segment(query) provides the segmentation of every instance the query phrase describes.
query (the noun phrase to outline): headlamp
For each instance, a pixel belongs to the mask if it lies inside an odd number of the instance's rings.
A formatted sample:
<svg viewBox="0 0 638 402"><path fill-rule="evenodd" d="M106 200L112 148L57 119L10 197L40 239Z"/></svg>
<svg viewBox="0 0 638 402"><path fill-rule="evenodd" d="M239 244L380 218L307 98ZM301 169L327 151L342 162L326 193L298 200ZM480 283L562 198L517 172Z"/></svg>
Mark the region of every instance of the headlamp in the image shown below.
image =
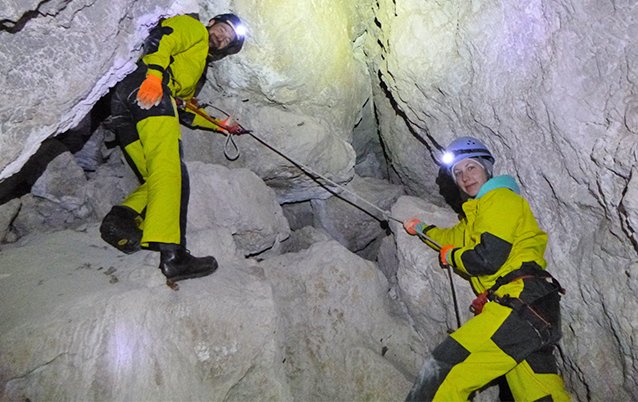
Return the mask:
<svg viewBox="0 0 638 402"><path fill-rule="evenodd" d="M241 24L235 27L234 27L236 35L240 37L244 37L246 35L247 31L246 27L245 26Z"/></svg>
<svg viewBox="0 0 638 402"><path fill-rule="evenodd" d="M224 21L224 22L231 26L237 37L238 38L243 38L246 34L247 30L243 24L234 24L232 21L228 20Z"/></svg>
<svg viewBox="0 0 638 402"><path fill-rule="evenodd" d="M454 161L455 157L454 153L448 151L443 154L441 160L444 164L448 166Z"/></svg>
<svg viewBox="0 0 638 402"><path fill-rule="evenodd" d="M449 166L453 163L467 157L476 157L478 156L487 157L481 154L489 152L479 148L474 149L465 149L455 150L454 152L450 151L445 152L442 157L442 161L445 165ZM488 153L487 156L492 157L491 154ZM461 158L459 158L464 155L467 155Z"/></svg>

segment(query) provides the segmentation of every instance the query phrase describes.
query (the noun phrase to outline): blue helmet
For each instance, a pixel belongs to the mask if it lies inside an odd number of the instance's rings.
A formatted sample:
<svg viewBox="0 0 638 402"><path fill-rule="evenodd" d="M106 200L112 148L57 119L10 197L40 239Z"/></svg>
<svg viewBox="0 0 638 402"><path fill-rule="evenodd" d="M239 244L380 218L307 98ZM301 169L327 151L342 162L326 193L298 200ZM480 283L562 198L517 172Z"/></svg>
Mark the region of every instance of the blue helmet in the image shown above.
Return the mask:
<svg viewBox="0 0 638 402"><path fill-rule="evenodd" d="M486 160L493 164L495 160L488 148L479 140L473 137L465 136L456 139L449 144L443 155L442 160L448 172L450 172L453 166L460 161L467 158L481 158Z"/></svg>

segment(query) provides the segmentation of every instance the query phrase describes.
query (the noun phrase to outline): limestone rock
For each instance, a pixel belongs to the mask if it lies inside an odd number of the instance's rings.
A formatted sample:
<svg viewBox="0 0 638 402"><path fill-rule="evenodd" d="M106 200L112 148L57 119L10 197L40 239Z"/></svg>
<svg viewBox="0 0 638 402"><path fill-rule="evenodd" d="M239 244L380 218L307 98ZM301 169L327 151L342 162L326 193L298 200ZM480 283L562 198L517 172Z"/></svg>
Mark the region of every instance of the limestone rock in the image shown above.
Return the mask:
<svg viewBox="0 0 638 402"><path fill-rule="evenodd" d="M291 236L282 243L281 252L282 254L301 251L310 247L314 244L320 242L328 241L333 239L328 233L321 229L314 228L313 226L307 226L291 232Z"/></svg>
<svg viewBox="0 0 638 402"><path fill-rule="evenodd" d="M3 27L12 31L20 29L22 25L30 19L35 17L36 11L42 13L57 14L65 7L65 0L56 0L44 3L38 0L12 1L4 0L2 3L2 11L0 15L0 18L3 22Z"/></svg>
<svg viewBox="0 0 638 402"><path fill-rule="evenodd" d="M145 251L126 256L102 243L95 225L86 232L61 231L47 237L33 237L17 248L3 250L0 281L3 296L13 302L4 306L0 315L0 378L2 399L13 400L231 400L261 399L292 400L281 361L285 358L277 344L278 316L270 285L265 281L262 270L235 259L224 257L225 262L212 276L180 283L179 292L165 286L163 276L157 268L158 258L156 253Z"/></svg>
<svg viewBox="0 0 638 402"><path fill-rule="evenodd" d="M298 202L315 198L327 198L331 193L312 179L318 174L338 183L346 183L352 179L354 172L355 154L350 144L334 133L333 128L315 117L284 111L265 105L249 105L241 104L232 110L239 116L246 115L242 124L255 131L253 136L247 134L233 137L238 149L226 144L226 138L207 132L192 132L186 128L183 138L187 159L222 164L231 168L245 167L255 172L271 187L276 191L280 203ZM336 190L331 183L320 180L327 188ZM235 160L227 160L234 157L239 152L239 157Z"/></svg>
<svg viewBox="0 0 638 402"><path fill-rule="evenodd" d="M97 225L89 225L85 232L66 230L45 236L27 236L14 246L4 248L0 256L0 289L7 303L0 312L0 399L6 400L289 400L390 400L403 398L412 382L405 373L414 372L421 359L413 350L419 340L407 322L390 315L386 296L387 284L375 265L354 255L334 241L317 243L305 251L275 257L258 265L225 249L232 240L229 230L196 232L191 237L196 254L218 254L221 268L208 277L180 282L177 292L167 287L157 266L158 254L146 250L127 256L101 242Z"/></svg>
<svg viewBox="0 0 638 402"><path fill-rule="evenodd" d="M409 235L398 222L392 222L392 226L396 245L398 262L397 273L397 287L402 301L405 305L410 316L414 321L415 327L426 342L425 346L430 350L441 342L446 335L445 328L456 330L457 326L451 286L447 271L439 267L437 252L426 245L418 237ZM455 216L448 210L436 207L413 197L405 196L400 198L392 208L393 215L404 219L417 217L428 223L443 227L451 226L456 223ZM460 317L463 323L472 317L468 308L474 296L469 283L455 273L452 278L457 297Z"/></svg>
<svg viewBox="0 0 638 402"><path fill-rule="evenodd" d="M21 206L21 203L19 199L14 199L0 206L0 243L5 241L6 237L10 230L10 225L18 213Z"/></svg>
<svg viewBox="0 0 638 402"><path fill-rule="evenodd" d="M87 187L87 192L91 206L95 212L96 216L100 220L109 212L112 206L120 203L133 191L140 185L139 180L126 162L122 153L119 149L114 149L108 156L104 163L98 165L94 173L90 175Z"/></svg>
<svg viewBox="0 0 638 402"><path fill-rule="evenodd" d="M403 192L402 187L390 184L385 181L370 177L356 177L344 187L350 192L343 191L340 196L334 196L327 200L312 200L312 204L315 220L315 226L324 228L334 238L351 251L356 252L361 252L377 239L381 239L387 235L379 220L388 219L381 211L389 211L390 208ZM363 254L374 261L378 245L371 252ZM353 193L367 201L363 201L351 193Z"/></svg>
<svg viewBox="0 0 638 402"><path fill-rule="evenodd" d="M286 334L281 340L281 349L286 351L286 359L283 366L296 400L391 400L404 399L411 386L412 378L407 379L402 372L415 372L422 358L411 349L421 342L403 321L390 315L387 297L387 282L375 265L349 252L335 241L317 243L307 250L272 258L259 263L273 287L273 295L281 311L281 333Z"/></svg>
<svg viewBox="0 0 638 402"><path fill-rule="evenodd" d="M285 155L338 183L346 183L353 177L356 155L352 145L352 130L359 122L364 109L369 107L370 92L368 72L361 40L367 30L366 21L371 21L372 1L366 0L351 3L332 0L318 4L308 3L302 9L295 3L261 3L258 11L252 1L241 0L234 3L234 9L245 21L249 29L249 37L243 52L214 65L207 75L210 85L206 85L198 96L229 113L243 125ZM192 158L213 158L199 160L236 167L247 167L255 172L270 186L276 190L280 203L302 201L314 198L328 198L330 194L290 161L246 135L236 138L243 155L234 162L225 161L222 154L223 138L213 136L213 146L208 146L210 137L200 133L197 137L184 136L186 150L199 149ZM216 8L204 6L210 13ZM212 108L211 113L220 113Z"/></svg>
<svg viewBox="0 0 638 402"><path fill-rule="evenodd" d="M189 162L188 167L191 186L188 220L188 231L197 231L218 226L230 229L238 245L246 255L257 254L286 239L291 231L280 206L276 201L274 191L266 186L258 176L246 169L229 169L225 167L197 162Z"/></svg>
<svg viewBox="0 0 638 402"><path fill-rule="evenodd" d="M377 122L375 116L374 104L371 97L361 112L361 119L354 128L353 133L353 144L357 157L355 168L356 174L363 177L375 177L381 179L387 179L389 175L387 162L378 132Z"/></svg>
<svg viewBox="0 0 638 402"><path fill-rule="evenodd" d="M396 285L398 268L399 263L397 253L397 248L394 236L388 236L383 239L379 247L379 251L377 256L377 260L379 268L384 274L391 285Z"/></svg>
<svg viewBox="0 0 638 402"><path fill-rule="evenodd" d="M310 200L305 202L291 203L283 204L282 207L285 216L289 223L291 229L295 230L303 228L307 226L312 226L314 218L313 213L312 206Z"/></svg>
<svg viewBox="0 0 638 402"><path fill-rule="evenodd" d="M49 165L50 166L34 184L31 193L22 197L20 211L12 223L16 236L23 236L29 233L43 232L81 226L91 217L93 211L89 203L86 187L87 180L82 169L78 166L70 152L65 152L54 159Z"/></svg>
<svg viewBox="0 0 638 402"><path fill-rule="evenodd" d="M540 1L521 3L486 2L468 3L406 1L395 7L380 6L366 46L376 82L373 87L379 130L393 169L410 194L416 194L438 205L443 205L435 178L442 149L455 137L470 134L484 141L496 156L495 172L515 174L550 241L546 257L554 274L569 288L563 303L565 322L570 322L563 339L566 379L577 400L585 400L592 397L628 400L637 399L635 364L627 364L626 350L635 349L636 343L623 335L634 311L638 309L636 297L623 303L591 288L603 282L617 294L631 294L637 249L633 234L633 202L624 195L634 193L630 181L632 168L636 163L635 107L638 48L630 38L638 36L637 10L632 2L609 4L587 2L575 3ZM591 356L591 345L601 342L605 352ZM616 267L627 274L612 285L608 278L618 278ZM599 363L615 374L600 376ZM593 324L609 314L614 311L607 324Z"/></svg>
<svg viewBox="0 0 638 402"><path fill-rule="evenodd" d="M72 155L68 151L55 158L49 165L47 169L41 177L36 181L30 192L36 197L48 200L57 204L61 207L69 211L76 211L84 206L87 200L86 187L86 177L83 170L76 162ZM77 214L84 214L81 210Z"/></svg>

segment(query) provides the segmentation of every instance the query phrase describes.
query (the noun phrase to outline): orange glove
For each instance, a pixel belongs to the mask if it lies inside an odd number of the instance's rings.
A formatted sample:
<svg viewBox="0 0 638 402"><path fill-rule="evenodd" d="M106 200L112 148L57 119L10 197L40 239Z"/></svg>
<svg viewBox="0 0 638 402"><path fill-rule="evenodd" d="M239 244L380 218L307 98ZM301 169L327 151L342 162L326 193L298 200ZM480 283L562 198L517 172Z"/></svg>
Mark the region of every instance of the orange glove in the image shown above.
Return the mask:
<svg viewBox="0 0 638 402"><path fill-rule="evenodd" d="M425 225L422 221L415 217L413 217L403 222L403 226L406 231L410 234L412 235L423 234L423 231L425 227Z"/></svg>
<svg viewBox="0 0 638 402"><path fill-rule="evenodd" d="M163 94L162 79L152 74L147 74L138 91L136 100L140 108L147 110L154 106L156 106L160 103Z"/></svg>
<svg viewBox="0 0 638 402"><path fill-rule="evenodd" d="M448 268L452 265L450 260L451 254L451 253L455 247L452 245L445 245L440 249L439 254L439 261L441 268Z"/></svg>

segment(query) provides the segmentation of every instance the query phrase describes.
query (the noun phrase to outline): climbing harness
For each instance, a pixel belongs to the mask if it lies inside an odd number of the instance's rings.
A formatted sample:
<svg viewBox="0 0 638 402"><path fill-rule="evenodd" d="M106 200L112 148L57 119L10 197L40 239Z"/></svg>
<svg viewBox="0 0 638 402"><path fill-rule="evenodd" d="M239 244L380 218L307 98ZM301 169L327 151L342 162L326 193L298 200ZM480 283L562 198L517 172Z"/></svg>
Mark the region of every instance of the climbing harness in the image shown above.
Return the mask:
<svg viewBox="0 0 638 402"><path fill-rule="evenodd" d="M281 156L303 171L325 188L317 179L321 179L329 184L358 199L373 209L381 213L384 219L380 219L372 214L377 220L386 222L392 220L402 225L403 221L392 216L390 212L381 208L354 192L319 173L310 167L294 159L281 151L250 130L245 129L239 125L243 130L236 134L247 134L265 146ZM230 118L230 114L219 108L207 103L197 105L188 108L197 113L222 129L226 133L227 137L226 144L232 136L225 128L222 121L216 120L212 118L205 113L201 112L200 108L211 107L217 110ZM454 307L457 324L458 329L461 325L460 314L452 272L452 268L448 266L447 269ZM438 251L442 248L437 242L423 233L418 233L418 235L423 241L432 246ZM237 152L237 156L233 160L239 158L239 150L233 139L231 141ZM331 193L335 194L333 190L328 189ZM225 147L225 156L226 154L226 145Z"/></svg>
<svg viewBox="0 0 638 402"><path fill-rule="evenodd" d="M500 277L496 280L494 285L477 296L472 302L469 308L471 312L477 315L481 313L484 306L488 301L495 301L499 303L514 308L508 304L515 304L518 306L523 303L520 299L511 297L507 295L502 297L495 296L495 292L502 286L518 279L540 278L551 282L556 292L564 295L566 291L554 277L548 271L541 269L535 262L524 262L520 268Z"/></svg>
<svg viewBox="0 0 638 402"><path fill-rule="evenodd" d="M566 292L559 282L549 273L533 262L524 262L520 268L498 278L493 286L479 295L470 306L470 310L476 315L480 314L484 306L489 300L510 308L531 325L538 335L544 346L560 339L560 328L556 324L559 320L559 316L552 312L552 304L557 305L560 299ZM530 300L525 300L507 295L496 297L495 292L502 286L518 279L524 280L534 278L544 280L550 284L546 292L536 296Z"/></svg>

